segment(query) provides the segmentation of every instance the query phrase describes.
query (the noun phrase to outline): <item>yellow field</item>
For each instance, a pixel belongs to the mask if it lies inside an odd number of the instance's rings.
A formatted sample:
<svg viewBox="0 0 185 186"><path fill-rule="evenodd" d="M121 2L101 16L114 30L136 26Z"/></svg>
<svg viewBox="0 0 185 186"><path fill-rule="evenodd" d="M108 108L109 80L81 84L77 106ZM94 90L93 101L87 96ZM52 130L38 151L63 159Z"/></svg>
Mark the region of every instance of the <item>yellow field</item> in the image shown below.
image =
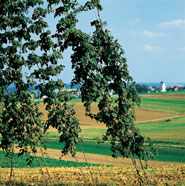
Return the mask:
<svg viewBox="0 0 185 186"><path fill-rule="evenodd" d="M51 180L52 184L75 185L87 185L91 186L96 185L105 185L110 186L117 185L124 186L122 185L129 186L135 186L139 185L138 182L138 178L136 172L132 166L126 166L122 167L91 167L90 170L87 168L48 168L51 176ZM185 182L185 165L179 164L180 165L168 164L160 167L154 166L148 168L146 172L146 178L141 170L141 175L144 182L151 186L151 185L156 186L167 186L174 185L183 186ZM27 183L29 185L38 185L36 184L46 185L46 181L41 173L37 167L37 169L33 168L27 169L14 169L14 177L16 181L21 182ZM1 182L8 181L9 177L9 169L0 169L0 178ZM45 169L43 169L46 176L47 182L49 182L49 180Z"/></svg>

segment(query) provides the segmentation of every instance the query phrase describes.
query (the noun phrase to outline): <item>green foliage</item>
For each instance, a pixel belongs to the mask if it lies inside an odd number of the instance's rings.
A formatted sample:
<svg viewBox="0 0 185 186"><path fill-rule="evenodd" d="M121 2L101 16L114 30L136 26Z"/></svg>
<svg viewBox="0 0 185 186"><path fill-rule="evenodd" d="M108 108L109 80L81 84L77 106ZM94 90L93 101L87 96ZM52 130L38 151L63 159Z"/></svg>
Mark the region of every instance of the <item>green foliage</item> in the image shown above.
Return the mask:
<svg viewBox="0 0 185 186"><path fill-rule="evenodd" d="M147 85L143 84L136 84L136 89L138 93L145 93L149 92L149 87Z"/></svg>
<svg viewBox="0 0 185 186"><path fill-rule="evenodd" d="M86 115L106 124L107 130L101 141L111 140L111 148L114 157L120 154L124 157L128 157L130 154L139 156L138 157L146 160L146 156L151 155L144 147L145 139L134 125L134 103L139 104L140 100L135 89L135 84L128 71L124 52L117 40L114 40L109 31L105 29L106 23L101 20L99 12L103 9L99 0L92 0L88 1L84 4L80 4L77 0L49 0L45 1L39 0L29 0L25 1L17 0L1 1L0 8L0 90L0 133L2 136L1 147L8 152L13 152L13 145L16 144L20 150L20 155L29 154L28 145L33 153L37 152L35 146L42 144L44 145L42 140L43 136L51 126L57 129L60 136L60 142L64 143L63 154L70 152L74 157L79 137L80 128L79 122L75 116L75 111L73 105L67 103L72 99L70 94L63 90L64 84L59 77L64 67L61 63L63 58L62 53L69 48L72 48L71 61L75 76L72 81L72 85L82 84L81 90L82 100L86 109ZM98 19L92 20L91 25L94 30L92 35L84 32L77 28L78 16L81 12L92 10L94 8L98 14ZM29 86L33 86L37 82L41 82L37 87L40 91L42 96L46 96L44 103L48 112L48 120L43 122L40 118L41 114L38 109L37 102L33 103L31 95L28 90ZM50 14L59 21L56 25L56 33L52 34L49 29L46 17ZM99 101L99 112L96 114L91 113L91 102ZM113 104L113 99L108 92L113 89L118 96L115 102L118 104ZM8 91L8 86L13 83L16 87L16 92L11 95ZM59 89L58 93L53 92L55 88ZM26 68L29 73L24 73Z"/></svg>
<svg viewBox="0 0 185 186"><path fill-rule="evenodd" d="M0 97L0 103L1 107L0 112L0 133L2 136L1 147L6 151L11 153L15 142L20 150L20 155L22 154L29 153L28 146L29 145L32 152L36 152L35 146L39 144L42 137L42 128L43 124L40 118L41 113L39 112L36 104L32 103L32 96L28 91L28 87L36 83L23 73L23 67L30 67L30 60L23 56L26 51L35 49L35 42L31 40L32 34L38 30L42 30L45 26L44 21L40 20L40 24L35 24L32 19L29 18L28 13L29 8L35 6L39 6L44 2L35 0L36 1L5 1L1 2L0 9L0 32L1 30L0 39L0 64L0 75L1 79L0 84L0 88L1 92ZM8 86L13 83L14 83L16 87L16 92L11 95L8 91ZM26 77L26 81L24 80Z"/></svg>

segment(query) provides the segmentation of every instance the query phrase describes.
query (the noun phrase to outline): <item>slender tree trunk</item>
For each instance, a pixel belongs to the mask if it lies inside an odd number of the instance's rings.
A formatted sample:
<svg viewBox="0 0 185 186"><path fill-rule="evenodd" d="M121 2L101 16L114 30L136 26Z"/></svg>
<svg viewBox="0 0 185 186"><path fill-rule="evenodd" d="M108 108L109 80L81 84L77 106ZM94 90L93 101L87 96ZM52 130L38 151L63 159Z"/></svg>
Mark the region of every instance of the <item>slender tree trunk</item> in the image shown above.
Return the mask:
<svg viewBox="0 0 185 186"><path fill-rule="evenodd" d="M43 170L39 159L37 158L36 158L39 165L40 171L42 175L45 180L46 186L48 186L47 179Z"/></svg>
<svg viewBox="0 0 185 186"><path fill-rule="evenodd" d="M47 173L50 181L51 186L52 185L52 181L51 176L49 172L45 158L43 150L40 144L40 150L42 154L42 159L43 157L44 164L46 168Z"/></svg>
<svg viewBox="0 0 185 186"><path fill-rule="evenodd" d="M81 142L79 142L81 149L83 153L84 157L85 160L90 174L93 184L94 185L96 186L97 184L97 179L96 177L96 182L93 176L93 173L90 167L86 156L82 146Z"/></svg>
<svg viewBox="0 0 185 186"><path fill-rule="evenodd" d="M79 164L79 168L80 169L82 176L83 174L84 181L86 186L88 186L88 182L87 181L86 176L83 172L81 167L80 166ZM76 156L75 155L75 159L78 164L80 163L79 162Z"/></svg>
<svg viewBox="0 0 185 186"><path fill-rule="evenodd" d="M11 181L13 176L14 176L13 164L14 162L14 144L11 148L10 157L10 174L9 181Z"/></svg>
<svg viewBox="0 0 185 186"><path fill-rule="evenodd" d="M139 181L140 186L144 185L144 183L141 176L138 168L137 165L136 161L134 156L130 153L132 162L136 170L138 178L138 183Z"/></svg>

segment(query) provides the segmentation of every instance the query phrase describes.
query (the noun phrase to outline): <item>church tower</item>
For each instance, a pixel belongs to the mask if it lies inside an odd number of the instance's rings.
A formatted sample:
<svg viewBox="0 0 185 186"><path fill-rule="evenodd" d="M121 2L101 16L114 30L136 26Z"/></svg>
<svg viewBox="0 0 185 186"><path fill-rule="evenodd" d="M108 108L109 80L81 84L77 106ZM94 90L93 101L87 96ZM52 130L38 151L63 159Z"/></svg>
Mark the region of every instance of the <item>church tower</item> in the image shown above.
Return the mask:
<svg viewBox="0 0 185 186"><path fill-rule="evenodd" d="M160 91L162 92L166 92L166 84L162 81L161 80L160 87Z"/></svg>

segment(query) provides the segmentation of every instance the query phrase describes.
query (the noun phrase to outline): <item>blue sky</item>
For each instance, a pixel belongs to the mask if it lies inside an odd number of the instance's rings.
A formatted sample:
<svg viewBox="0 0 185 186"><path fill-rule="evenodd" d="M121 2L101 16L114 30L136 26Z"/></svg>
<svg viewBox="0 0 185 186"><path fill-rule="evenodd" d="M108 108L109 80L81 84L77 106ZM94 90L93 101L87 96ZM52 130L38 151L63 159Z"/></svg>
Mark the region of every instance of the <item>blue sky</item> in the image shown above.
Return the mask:
<svg viewBox="0 0 185 186"><path fill-rule="evenodd" d="M129 72L136 82L158 82L162 81L172 83L185 82L185 0L101 0L104 9L101 13L102 19L108 22L107 28L111 31L113 36L119 41L125 51L125 55L128 64ZM92 12L83 14L79 16L80 22L78 27L87 32L91 32L89 22L95 19L97 14L93 10ZM66 65L66 69L63 73L62 77L65 83L69 83L73 76L69 56L70 52L68 50L65 55L64 64ZM86 0L82 0L79 2L83 2Z"/></svg>

